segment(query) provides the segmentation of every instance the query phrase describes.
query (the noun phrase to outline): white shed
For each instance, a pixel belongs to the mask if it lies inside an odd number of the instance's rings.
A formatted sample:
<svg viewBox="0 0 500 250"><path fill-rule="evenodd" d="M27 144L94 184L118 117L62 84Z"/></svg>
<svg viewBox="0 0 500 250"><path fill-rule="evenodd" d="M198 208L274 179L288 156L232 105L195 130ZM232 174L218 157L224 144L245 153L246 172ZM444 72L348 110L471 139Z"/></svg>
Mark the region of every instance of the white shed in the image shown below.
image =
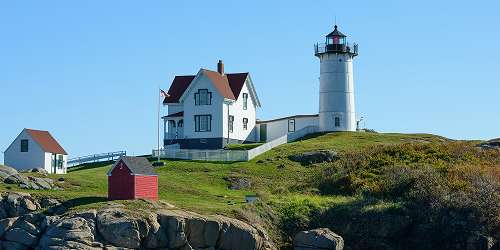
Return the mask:
<svg viewBox="0 0 500 250"><path fill-rule="evenodd" d="M18 170L22 170L36 168L44 168L48 173L66 174L68 154L66 152L48 131L35 130L31 129L24 129L16 138L6 150L4 154L4 164Z"/></svg>

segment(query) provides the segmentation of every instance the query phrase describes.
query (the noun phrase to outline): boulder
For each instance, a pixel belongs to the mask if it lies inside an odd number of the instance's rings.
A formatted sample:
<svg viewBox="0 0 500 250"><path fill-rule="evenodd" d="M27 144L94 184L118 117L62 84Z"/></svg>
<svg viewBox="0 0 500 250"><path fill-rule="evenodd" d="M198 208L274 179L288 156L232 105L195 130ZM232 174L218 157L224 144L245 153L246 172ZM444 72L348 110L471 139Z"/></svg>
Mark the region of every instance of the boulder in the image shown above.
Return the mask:
<svg viewBox="0 0 500 250"><path fill-rule="evenodd" d="M344 242L342 237L336 234L327 228L322 228L306 231L302 231L296 234L294 238L293 244L295 250L342 250L344 246Z"/></svg>
<svg viewBox="0 0 500 250"><path fill-rule="evenodd" d="M339 157L337 152L333 151L323 150L319 150L321 151L305 152L300 154L294 155L289 156L289 159L293 161L298 162L302 165L309 165L317 163L330 162L332 162L338 159Z"/></svg>
<svg viewBox="0 0 500 250"><path fill-rule="evenodd" d="M37 201L32 198L30 194L26 193L16 192L11 192L4 198L2 202L2 206L8 218L9 217L16 217L33 212L40 208L40 206Z"/></svg>
<svg viewBox="0 0 500 250"><path fill-rule="evenodd" d="M251 187L251 181L249 178L243 177L230 176L228 177L224 177L223 179L228 182L229 182L229 186L228 184L229 189L234 190L247 189Z"/></svg>
<svg viewBox="0 0 500 250"><path fill-rule="evenodd" d="M6 241L2 241L1 244L1 249L12 250L25 250L30 248L22 244L16 242Z"/></svg>
<svg viewBox="0 0 500 250"><path fill-rule="evenodd" d="M219 235L219 239L216 247L217 249L228 250L234 249L245 250L266 249L266 245L267 237L263 232L241 221L222 216L217 216L218 221L221 223L221 227Z"/></svg>
<svg viewBox="0 0 500 250"><path fill-rule="evenodd" d="M30 176L28 177L29 183L29 187L32 189L40 189L47 190L52 189L52 183L53 183L52 179L48 178L41 178Z"/></svg>
<svg viewBox="0 0 500 250"><path fill-rule="evenodd" d="M19 174L13 174L4 179L4 182L8 184L17 184L29 186L30 184L29 179L18 173Z"/></svg>
<svg viewBox="0 0 500 250"><path fill-rule="evenodd" d="M139 248L142 240L148 234L149 226L144 219L136 218L126 214L124 210L118 209L108 209L100 212L97 216L97 227L99 232L104 239L115 246L129 248Z"/></svg>
<svg viewBox="0 0 500 250"><path fill-rule="evenodd" d="M76 214L61 218L54 216L50 216L46 217L47 228L44 234L42 235L38 244L38 248L43 249L102 249L102 245L101 245L95 241L95 209L93 214L92 211ZM94 215L92 219L92 214Z"/></svg>
<svg viewBox="0 0 500 250"><path fill-rule="evenodd" d="M4 233L9 230L16 221L18 218L19 217L16 217L12 218L7 218L0 220L0 238L3 237Z"/></svg>
<svg viewBox="0 0 500 250"><path fill-rule="evenodd" d="M57 200L52 198L44 197L40 200L40 204L42 208L47 208L56 206L62 204Z"/></svg>
<svg viewBox="0 0 500 250"><path fill-rule="evenodd" d="M44 175L48 175L48 171L43 168L35 168L31 169L31 172L39 173Z"/></svg>
<svg viewBox="0 0 500 250"><path fill-rule="evenodd" d="M19 172L15 169L4 165L0 165L0 180L3 180L11 175L19 174L17 173Z"/></svg>
<svg viewBox="0 0 500 250"><path fill-rule="evenodd" d="M33 247L37 245L39 235L44 228L40 223L44 220L44 216L40 214L26 214L16 219L15 221L5 233L4 232L3 238L11 242L15 242L24 245L28 247Z"/></svg>
<svg viewBox="0 0 500 250"><path fill-rule="evenodd" d="M188 243L185 228L186 230L186 224L185 220L187 216L185 213L176 212L176 211L165 210L158 213L159 218L160 222L160 226L165 229L164 230L167 237L168 243L167 248L179 248L186 245Z"/></svg>

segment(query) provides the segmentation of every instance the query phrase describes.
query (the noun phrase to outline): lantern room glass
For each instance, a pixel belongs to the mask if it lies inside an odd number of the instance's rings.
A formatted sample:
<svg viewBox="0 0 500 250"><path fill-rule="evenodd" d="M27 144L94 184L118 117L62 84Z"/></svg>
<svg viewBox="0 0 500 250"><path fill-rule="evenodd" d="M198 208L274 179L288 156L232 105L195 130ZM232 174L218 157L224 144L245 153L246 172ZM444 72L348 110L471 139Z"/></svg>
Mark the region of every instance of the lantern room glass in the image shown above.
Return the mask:
<svg viewBox="0 0 500 250"><path fill-rule="evenodd" d="M331 44L338 45L345 45L346 43L346 39L345 37L337 36L329 36L331 37L327 37L326 42L327 45L333 45Z"/></svg>

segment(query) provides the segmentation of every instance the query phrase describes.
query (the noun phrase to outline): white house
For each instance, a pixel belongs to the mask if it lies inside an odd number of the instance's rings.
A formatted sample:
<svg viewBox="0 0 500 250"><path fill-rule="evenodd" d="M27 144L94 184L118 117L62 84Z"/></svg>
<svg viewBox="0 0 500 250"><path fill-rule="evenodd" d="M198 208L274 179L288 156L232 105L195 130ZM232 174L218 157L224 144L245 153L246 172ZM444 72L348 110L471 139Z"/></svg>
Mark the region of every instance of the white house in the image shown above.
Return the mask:
<svg viewBox="0 0 500 250"><path fill-rule="evenodd" d="M164 145L179 144L181 148L190 149L219 149L228 144L237 143L254 142L258 141L256 133L256 108L261 106L249 73L225 73L223 63L219 60L217 72L201 68L196 75L180 76L175 77L168 91L168 95L163 103L168 106L168 114L163 117L164 123Z"/></svg>
<svg viewBox="0 0 500 250"><path fill-rule="evenodd" d="M176 76L171 84L168 94L164 101L164 105L168 105L168 113L164 118L164 145L180 144L180 148L189 149L219 149L230 143L263 142L268 142L303 129L308 132L357 131L357 124L355 114L353 69L353 60L358 54L358 44L349 45L345 35L341 33L335 24L333 31L326 35L325 43L319 43L315 45L315 56L320 59L319 113L311 115L297 115L264 121L256 119L256 108L261 106L249 73L224 74L224 64L219 60L217 72L204 69L200 69L197 75ZM303 132L295 135L303 135Z"/></svg>
<svg viewBox="0 0 500 250"><path fill-rule="evenodd" d="M48 131L35 130L31 129L24 129L9 146L4 153L4 164L18 170L22 170L36 168L42 168L50 173L65 174L67 167L67 153Z"/></svg>

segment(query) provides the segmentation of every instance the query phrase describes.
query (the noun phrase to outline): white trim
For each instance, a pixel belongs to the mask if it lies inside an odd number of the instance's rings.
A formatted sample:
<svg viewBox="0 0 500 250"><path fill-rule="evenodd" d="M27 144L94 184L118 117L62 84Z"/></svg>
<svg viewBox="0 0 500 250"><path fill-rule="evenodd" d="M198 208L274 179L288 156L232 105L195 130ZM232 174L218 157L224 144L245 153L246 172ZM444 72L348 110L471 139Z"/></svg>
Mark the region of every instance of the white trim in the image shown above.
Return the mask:
<svg viewBox="0 0 500 250"><path fill-rule="evenodd" d="M179 104L181 104L185 101L184 100L189 93L194 87L192 87L196 84L194 84L203 74L204 69L200 69L193 80L190 83L184 92L179 99ZM213 83L212 84L213 86Z"/></svg>
<svg viewBox="0 0 500 250"><path fill-rule="evenodd" d="M246 82L244 83L248 84L248 88L251 95L252 99L253 102L256 107L261 107L261 104L254 87L253 82L250 76L250 72L249 74L248 72Z"/></svg>

